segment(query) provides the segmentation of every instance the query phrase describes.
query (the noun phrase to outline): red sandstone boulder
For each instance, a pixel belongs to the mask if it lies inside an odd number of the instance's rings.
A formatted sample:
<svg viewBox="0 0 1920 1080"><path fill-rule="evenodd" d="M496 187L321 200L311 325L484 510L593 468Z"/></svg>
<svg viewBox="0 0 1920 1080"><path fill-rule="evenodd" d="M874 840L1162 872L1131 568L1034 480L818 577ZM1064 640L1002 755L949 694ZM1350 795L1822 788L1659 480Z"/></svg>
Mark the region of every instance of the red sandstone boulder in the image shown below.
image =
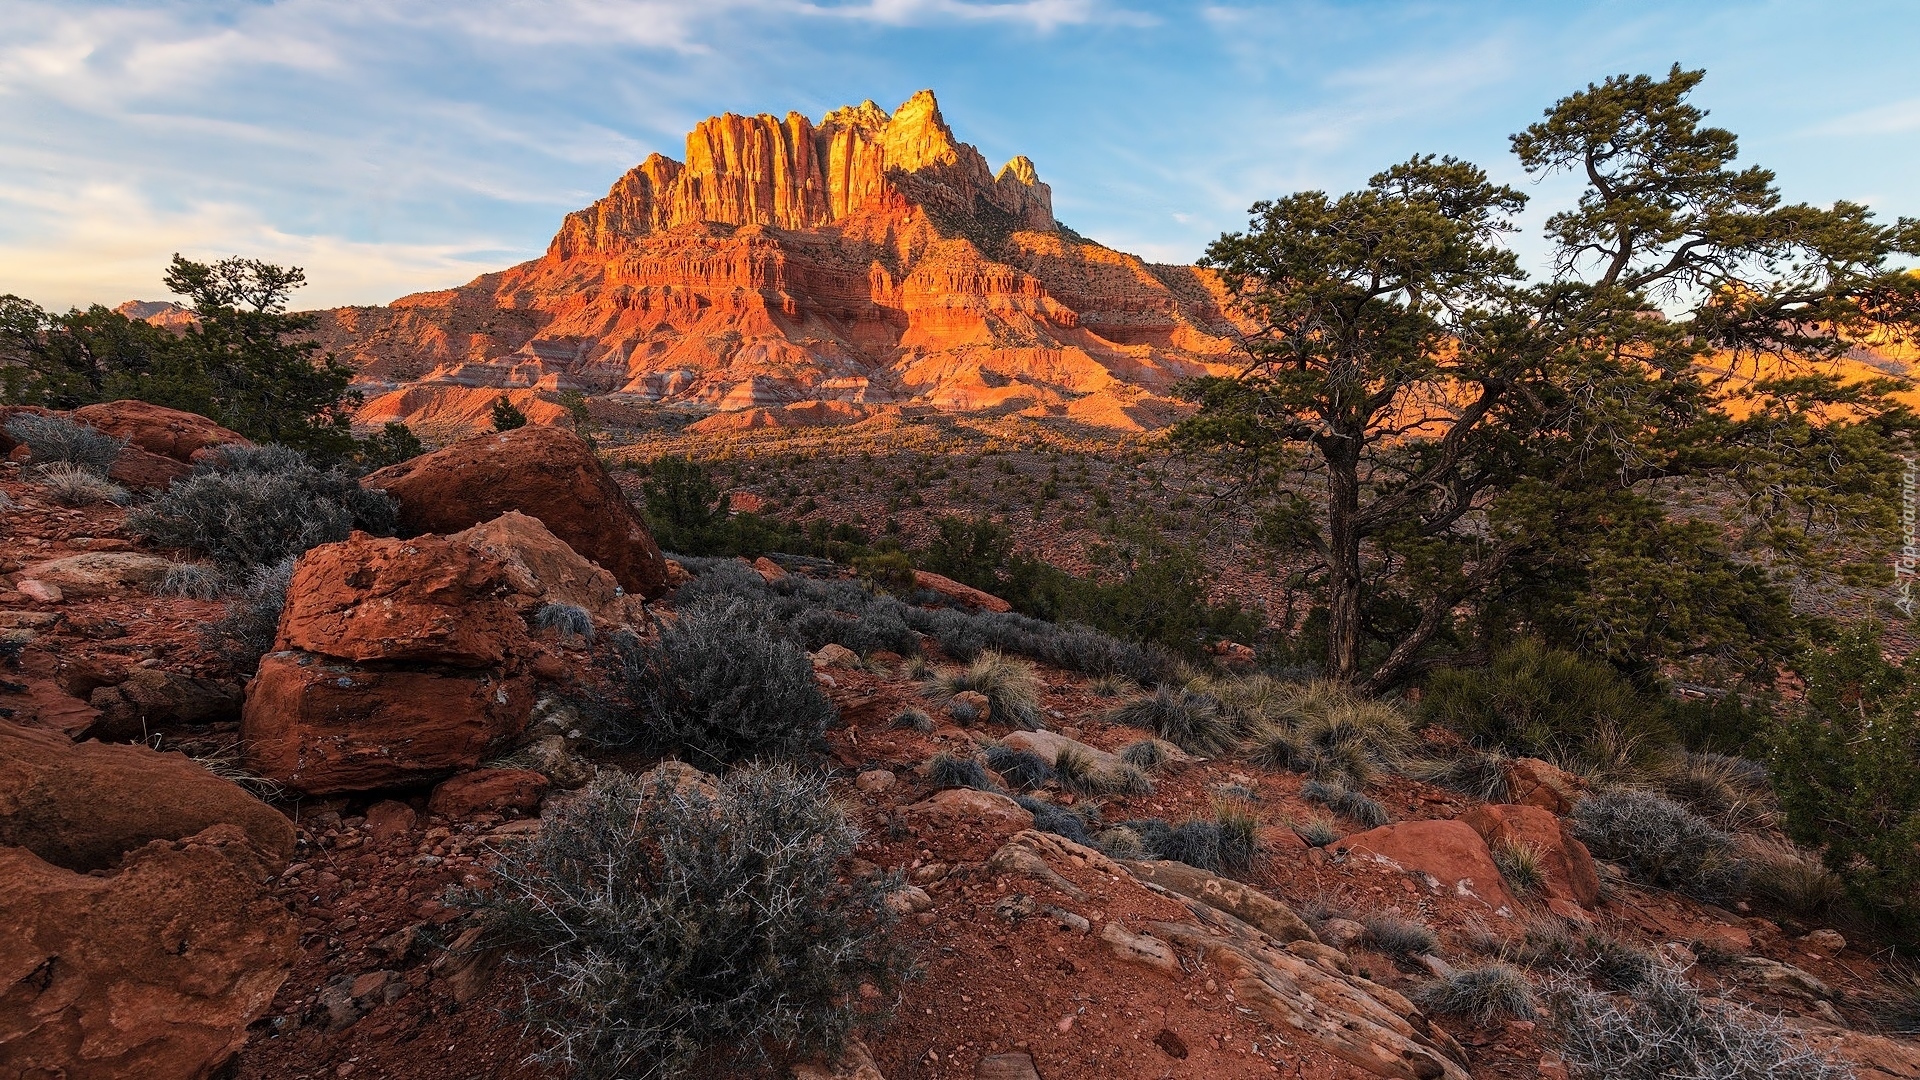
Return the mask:
<svg viewBox="0 0 1920 1080"><path fill-rule="evenodd" d="M127 440L130 448L178 462L198 462L206 450L219 445L252 445L245 437L200 415L135 400L122 400L80 407L72 413L73 419L114 437Z"/></svg>
<svg viewBox="0 0 1920 1080"><path fill-rule="evenodd" d="M355 534L347 540L315 548L300 557L290 583L276 647L299 650L339 660L444 664L464 668L498 667L525 657L535 650L521 613L539 600L538 585L490 551L460 540L430 535L404 540Z"/></svg>
<svg viewBox="0 0 1920 1080"><path fill-rule="evenodd" d="M265 657L248 689L242 727L249 769L308 794L365 790L427 780L457 770L470 769L509 745L524 729L532 704L532 678L495 670L369 668L300 651L280 651Z"/></svg>
<svg viewBox="0 0 1920 1080"><path fill-rule="evenodd" d="M594 453L591 446L575 434L556 427L531 425L507 432L477 436L366 476L361 483L368 488L385 491L399 502L402 529L415 533L454 533L513 510L536 518L577 553L607 569L628 592L651 598L666 592L665 560L643 522Z"/></svg>
<svg viewBox="0 0 1920 1080"><path fill-rule="evenodd" d="M428 812L445 818L460 819L487 812L498 813L508 809L529 812L536 810L550 785L548 778L539 772L527 769L489 768L461 774L444 782L434 790Z"/></svg>
<svg viewBox="0 0 1920 1080"><path fill-rule="evenodd" d="M1543 874L1542 892L1549 899L1570 900L1590 909L1598 902L1599 886L1596 868L1589 852L1553 811L1534 805L1485 805L1469 811L1459 819L1474 829L1494 849L1505 843L1528 847L1537 854Z"/></svg>
<svg viewBox="0 0 1920 1080"><path fill-rule="evenodd" d="M125 852L153 841L184 839L215 825L236 825L265 858L283 863L293 851L294 829L286 817L177 753L159 753L143 745L75 744L58 734L0 722L0 846L22 847L53 866L83 873L112 867Z"/></svg>
<svg viewBox="0 0 1920 1080"><path fill-rule="evenodd" d="M294 917L263 885L285 860L267 858L236 825L216 825L182 840L154 840L128 852L115 873L97 877L52 864L25 847L0 847L0 1073L10 1077L60 1077L66 1080L203 1080L222 1071L247 1040L247 1026L264 1014L297 955L298 926ZM186 792L170 808L185 811L195 796ZM120 800L105 796L100 808L113 808Z"/></svg>
<svg viewBox="0 0 1920 1080"><path fill-rule="evenodd" d="M525 584L547 602L571 604L583 608L601 620L617 623L627 619L618 583L611 573L575 552L537 519L511 510L498 517L447 538L452 542L461 542L495 555L507 562L509 569L525 577Z"/></svg>
<svg viewBox="0 0 1920 1080"><path fill-rule="evenodd" d="M1561 816L1569 813L1588 786L1584 780L1541 759L1522 757L1507 762L1503 771L1508 793L1507 802L1541 807Z"/></svg>
<svg viewBox="0 0 1920 1080"><path fill-rule="evenodd" d="M969 607L994 612L1007 612L1011 610L1011 603L989 593L970 587L946 577L917 569L914 573L916 587L930 591Z"/></svg>
<svg viewBox="0 0 1920 1080"><path fill-rule="evenodd" d="M1420 820L1391 824L1343 838L1332 846L1338 852L1383 858L1405 869L1424 873L1438 880L1442 889L1458 898L1477 899L1496 911L1516 912L1518 907L1503 880L1484 840L1471 826L1458 820Z"/></svg>
<svg viewBox="0 0 1920 1080"><path fill-rule="evenodd" d="M146 491L163 490L176 481L191 474L192 466L184 462L145 451L133 446L123 448L108 472L108 479L127 488Z"/></svg>

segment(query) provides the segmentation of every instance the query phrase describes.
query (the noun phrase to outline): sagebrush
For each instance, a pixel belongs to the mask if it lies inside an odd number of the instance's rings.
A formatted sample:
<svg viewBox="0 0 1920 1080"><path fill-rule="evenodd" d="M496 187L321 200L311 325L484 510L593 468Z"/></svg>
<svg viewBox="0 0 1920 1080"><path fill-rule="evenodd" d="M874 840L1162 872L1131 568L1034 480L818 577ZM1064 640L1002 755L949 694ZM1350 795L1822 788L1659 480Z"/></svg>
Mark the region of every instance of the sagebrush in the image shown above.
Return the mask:
<svg viewBox="0 0 1920 1080"><path fill-rule="evenodd" d="M844 872L861 836L818 778L778 765L739 769L719 780L714 797L608 770L550 817L538 838L503 854L493 873L498 886L467 901L486 915L497 941L510 945L527 987L525 1010L529 1030L546 1044L541 1056L584 1080L662 1080L710 1069L758 1071L797 1055L836 1052L856 1024L877 1018L910 968L908 956L894 941L883 899L894 880Z"/></svg>

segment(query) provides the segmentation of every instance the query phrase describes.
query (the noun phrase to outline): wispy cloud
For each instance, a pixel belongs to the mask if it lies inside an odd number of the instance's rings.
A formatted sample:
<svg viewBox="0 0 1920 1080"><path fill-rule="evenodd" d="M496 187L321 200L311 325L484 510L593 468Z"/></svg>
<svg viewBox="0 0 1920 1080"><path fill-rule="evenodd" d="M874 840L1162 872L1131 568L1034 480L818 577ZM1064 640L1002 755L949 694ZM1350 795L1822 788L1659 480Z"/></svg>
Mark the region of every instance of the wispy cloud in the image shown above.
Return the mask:
<svg viewBox="0 0 1920 1080"><path fill-rule="evenodd" d="M1818 135L1849 138L1894 135L1920 131L1920 96L1889 103L1850 113L1814 127L1810 133Z"/></svg>

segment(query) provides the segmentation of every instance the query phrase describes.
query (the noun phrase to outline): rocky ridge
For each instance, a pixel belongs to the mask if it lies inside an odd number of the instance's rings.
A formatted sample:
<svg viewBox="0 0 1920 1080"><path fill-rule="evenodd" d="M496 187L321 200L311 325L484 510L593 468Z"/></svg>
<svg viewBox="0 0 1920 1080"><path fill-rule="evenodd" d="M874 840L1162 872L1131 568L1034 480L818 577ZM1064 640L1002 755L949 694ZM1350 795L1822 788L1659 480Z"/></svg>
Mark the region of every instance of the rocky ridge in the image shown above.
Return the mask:
<svg viewBox="0 0 1920 1080"><path fill-rule="evenodd" d="M837 422L858 422L880 405L1004 411L1132 430L1161 426L1175 411L1165 397L1174 382L1226 360L1236 328L1217 278L1195 267L1155 265L1082 238L1053 219L1051 191L1024 156L994 171L975 148L956 139L928 90L889 113L871 102L832 111L817 124L802 115L715 116L689 134L684 162L654 154L618 180L604 199L567 216L543 257L453 289L405 296L384 307L351 307L319 312L321 341L357 370L364 426L400 419L432 436L484 429L491 403L503 393L537 423L559 420L558 392L576 390L610 404L675 404L705 411L759 410L760 423L780 423L795 402L845 403Z"/></svg>

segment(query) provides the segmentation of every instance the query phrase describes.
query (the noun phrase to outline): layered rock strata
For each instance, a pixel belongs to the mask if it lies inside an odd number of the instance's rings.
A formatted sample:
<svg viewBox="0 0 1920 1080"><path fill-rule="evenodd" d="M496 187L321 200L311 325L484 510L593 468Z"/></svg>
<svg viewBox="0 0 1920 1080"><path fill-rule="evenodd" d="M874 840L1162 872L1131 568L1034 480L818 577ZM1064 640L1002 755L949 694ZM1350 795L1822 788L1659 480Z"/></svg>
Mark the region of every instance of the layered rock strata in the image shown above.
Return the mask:
<svg viewBox="0 0 1920 1080"><path fill-rule="evenodd" d="M439 436L485 428L492 402L504 393L536 423L560 420L557 393L571 389L615 401L681 404L720 412L776 409L798 402L927 405L943 409L1016 411L1113 427L1157 427L1180 413L1166 396L1173 383L1227 359L1236 328L1217 278L1193 267L1154 265L1083 239L1054 221L1051 191L1024 156L994 171L976 149L955 139L931 92L919 93L890 114L871 102L832 111L817 124L800 114L714 117L689 133L683 162L655 154L620 178L603 200L567 216L543 257L453 289L404 297L385 307L344 308L320 313L321 338L359 371L363 425L401 420Z"/></svg>

